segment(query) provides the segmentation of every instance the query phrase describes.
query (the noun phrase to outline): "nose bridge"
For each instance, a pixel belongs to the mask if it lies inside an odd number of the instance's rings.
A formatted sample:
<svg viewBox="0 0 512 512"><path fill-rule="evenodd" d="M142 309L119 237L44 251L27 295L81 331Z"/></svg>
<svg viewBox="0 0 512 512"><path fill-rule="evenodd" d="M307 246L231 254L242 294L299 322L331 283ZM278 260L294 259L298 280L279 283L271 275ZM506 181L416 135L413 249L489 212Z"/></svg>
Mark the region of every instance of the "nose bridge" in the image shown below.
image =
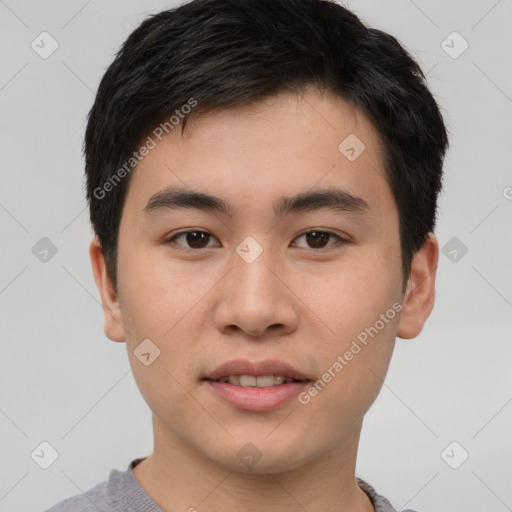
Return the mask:
<svg viewBox="0 0 512 512"><path fill-rule="evenodd" d="M273 273L279 272L280 265L277 256L269 245L262 240L258 242L252 237L247 237L236 248L232 255L231 264L232 269L226 277L219 301L216 316L217 325L220 330L235 326L253 336L262 335L267 328L279 326L287 330L296 324L296 317L289 291Z"/></svg>
<svg viewBox="0 0 512 512"><path fill-rule="evenodd" d="M252 237L247 237L236 249L232 259L234 268L232 274L233 286L233 296L239 305L245 307L248 311L257 309L262 310L266 308L271 309L280 292L277 288L278 282L268 267L278 266L271 247L260 239L261 244Z"/></svg>

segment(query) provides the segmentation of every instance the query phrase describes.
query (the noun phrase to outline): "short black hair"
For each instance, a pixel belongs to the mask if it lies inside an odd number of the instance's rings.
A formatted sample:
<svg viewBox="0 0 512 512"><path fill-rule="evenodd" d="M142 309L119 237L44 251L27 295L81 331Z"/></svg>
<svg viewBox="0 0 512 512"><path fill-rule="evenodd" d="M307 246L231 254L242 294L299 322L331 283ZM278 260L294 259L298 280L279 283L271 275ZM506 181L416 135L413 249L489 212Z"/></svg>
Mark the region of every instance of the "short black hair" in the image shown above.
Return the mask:
<svg viewBox="0 0 512 512"><path fill-rule="evenodd" d="M92 224L104 252L108 272L117 289L117 253L120 219L132 170L139 161L145 140L148 145L163 129L167 132L180 122L182 135L188 119L209 112L248 105L283 92L302 93L311 88L339 96L366 114L375 126L383 144L386 176L398 208L402 262L405 279L409 276L412 257L435 227L438 194L441 190L443 161L448 144L447 133L439 107L427 86L425 77L419 65L394 37L380 30L366 27L350 10L330 0L195 0L148 17L129 36L102 78L88 121L84 144L87 196Z"/></svg>

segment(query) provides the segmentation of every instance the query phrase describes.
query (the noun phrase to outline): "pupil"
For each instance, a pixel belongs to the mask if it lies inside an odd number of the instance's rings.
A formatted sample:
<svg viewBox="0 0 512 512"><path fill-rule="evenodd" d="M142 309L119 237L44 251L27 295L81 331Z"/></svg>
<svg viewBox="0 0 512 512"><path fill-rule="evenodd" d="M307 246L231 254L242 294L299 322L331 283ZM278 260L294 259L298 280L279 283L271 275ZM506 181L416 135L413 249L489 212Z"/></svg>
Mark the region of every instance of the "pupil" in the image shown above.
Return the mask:
<svg viewBox="0 0 512 512"><path fill-rule="evenodd" d="M201 248L208 244L208 234L203 232L191 232L186 234L187 242L191 248ZM202 242L201 240L202 237Z"/></svg>
<svg viewBox="0 0 512 512"><path fill-rule="evenodd" d="M309 245L313 248L319 248L324 246L323 242L327 243L329 236L329 234L324 232L310 232L306 234L306 237Z"/></svg>

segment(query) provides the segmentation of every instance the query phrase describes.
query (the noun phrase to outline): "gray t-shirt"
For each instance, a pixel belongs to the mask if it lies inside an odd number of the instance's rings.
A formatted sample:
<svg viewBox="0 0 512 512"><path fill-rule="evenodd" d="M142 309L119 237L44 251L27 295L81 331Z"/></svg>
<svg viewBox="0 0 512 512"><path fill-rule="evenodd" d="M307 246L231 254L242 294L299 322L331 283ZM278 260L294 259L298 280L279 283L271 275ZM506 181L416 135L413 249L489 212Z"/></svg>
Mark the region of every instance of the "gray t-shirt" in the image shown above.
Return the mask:
<svg viewBox="0 0 512 512"><path fill-rule="evenodd" d="M108 481L100 483L86 492L63 500L44 512L165 512L150 497L140 485L133 474L132 469L145 458L139 458L132 461L124 472L112 469ZM356 477L359 487L367 494L374 506L376 512L397 512L386 498L377 494L373 487L361 479ZM415 512L408 509L401 512Z"/></svg>

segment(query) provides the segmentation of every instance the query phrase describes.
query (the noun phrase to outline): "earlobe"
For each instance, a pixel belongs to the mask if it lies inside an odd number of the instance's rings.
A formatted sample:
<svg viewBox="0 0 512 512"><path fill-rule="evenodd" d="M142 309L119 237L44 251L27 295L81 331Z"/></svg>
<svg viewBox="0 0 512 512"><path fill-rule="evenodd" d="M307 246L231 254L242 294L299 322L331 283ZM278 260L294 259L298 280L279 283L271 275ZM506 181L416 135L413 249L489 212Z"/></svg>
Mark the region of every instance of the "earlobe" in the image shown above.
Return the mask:
<svg viewBox="0 0 512 512"><path fill-rule="evenodd" d="M119 302L114 287L114 285L107 271L103 250L97 236L91 242L89 252L95 281L100 294L104 312L105 326L105 333L111 341L121 342L125 341L125 332L122 320Z"/></svg>
<svg viewBox="0 0 512 512"><path fill-rule="evenodd" d="M403 301L403 306L397 332L398 337L408 339L416 337L421 331L425 322L429 316L433 308L435 297L435 279L438 261L439 251L438 243L436 238L433 234L429 234L428 238L420 249L414 254L411 266L411 270Z"/></svg>

